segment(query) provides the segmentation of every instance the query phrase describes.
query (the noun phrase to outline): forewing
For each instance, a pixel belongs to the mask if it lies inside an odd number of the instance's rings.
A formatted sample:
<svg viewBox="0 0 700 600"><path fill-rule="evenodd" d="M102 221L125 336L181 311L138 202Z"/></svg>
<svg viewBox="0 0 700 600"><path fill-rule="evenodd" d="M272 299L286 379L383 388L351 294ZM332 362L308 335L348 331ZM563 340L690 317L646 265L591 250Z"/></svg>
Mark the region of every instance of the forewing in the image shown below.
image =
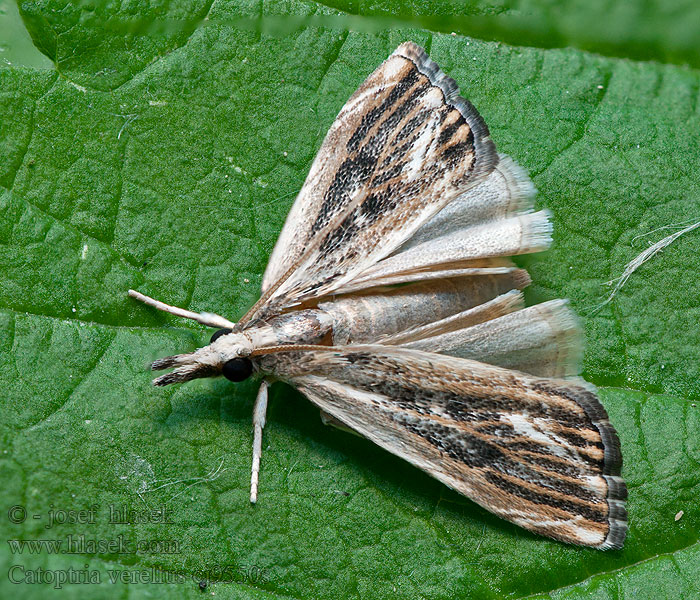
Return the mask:
<svg viewBox="0 0 700 600"><path fill-rule="evenodd" d="M603 549L622 547L626 532L626 486L620 477L621 457L618 438L594 392L589 387L563 380L543 379L473 361L414 350L371 345L276 353L262 358L262 368L293 384L325 412L389 451L405 459L497 515L534 532L566 542Z"/></svg>
<svg viewBox="0 0 700 600"><path fill-rule="evenodd" d="M390 254L449 202L484 179L499 161L484 122L470 103L458 96L457 87L417 45L408 42L401 45L362 85L346 104L331 127L287 220L271 258L263 280L263 299L246 318L261 317L307 299L331 293L365 269Z"/></svg>

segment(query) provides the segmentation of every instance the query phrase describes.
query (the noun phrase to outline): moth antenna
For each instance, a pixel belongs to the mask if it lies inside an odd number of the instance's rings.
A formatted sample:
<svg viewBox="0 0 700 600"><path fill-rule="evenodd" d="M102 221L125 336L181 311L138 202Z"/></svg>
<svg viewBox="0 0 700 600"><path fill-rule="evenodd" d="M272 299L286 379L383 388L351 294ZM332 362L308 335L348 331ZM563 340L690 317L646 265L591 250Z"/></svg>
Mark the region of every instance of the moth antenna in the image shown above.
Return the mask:
<svg viewBox="0 0 700 600"><path fill-rule="evenodd" d="M213 313L197 313L169 305L131 289L127 291L129 296L157 309L183 318L194 320L204 325L214 328L233 328L235 324L221 316Z"/></svg>
<svg viewBox="0 0 700 600"><path fill-rule="evenodd" d="M262 434L266 419L266 414L268 399L268 382L262 381L256 400L253 413L253 426L254 430L253 453L251 476L251 484L250 503L255 504L257 500L257 495L261 455L262 451Z"/></svg>
<svg viewBox="0 0 700 600"><path fill-rule="evenodd" d="M322 346L310 344L283 344L285 345L272 346L255 348L250 352L249 357L254 357L283 352L294 352L314 350L327 350L329 346Z"/></svg>

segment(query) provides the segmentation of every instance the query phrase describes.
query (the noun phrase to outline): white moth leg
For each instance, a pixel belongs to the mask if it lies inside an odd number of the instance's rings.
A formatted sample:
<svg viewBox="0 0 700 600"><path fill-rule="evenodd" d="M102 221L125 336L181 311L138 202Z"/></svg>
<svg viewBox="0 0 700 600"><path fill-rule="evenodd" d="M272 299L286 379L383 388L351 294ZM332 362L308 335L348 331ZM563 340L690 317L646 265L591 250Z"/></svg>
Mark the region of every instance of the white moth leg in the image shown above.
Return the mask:
<svg viewBox="0 0 700 600"><path fill-rule="evenodd" d="M233 328L235 324L220 316L213 313L197 313L169 305L131 289L127 292L129 296L157 309L180 317L194 320L200 323L213 328Z"/></svg>
<svg viewBox="0 0 700 600"><path fill-rule="evenodd" d="M320 413L320 417L323 425L327 426L331 426L342 431L353 434L359 437L363 437L354 430L341 421L325 411L321 410Z"/></svg>
<svg viewBox="0 0 700 600"><path fill-rule="evenodd" d="M266 413L268 401L268 383L263 380L259 389L254 407L253 416L254 439L253 444L253 455L251 477L251 485L250 502L254 504L257 500L257 495L260 464L262 449L262 434L266 419Z"/></svg>

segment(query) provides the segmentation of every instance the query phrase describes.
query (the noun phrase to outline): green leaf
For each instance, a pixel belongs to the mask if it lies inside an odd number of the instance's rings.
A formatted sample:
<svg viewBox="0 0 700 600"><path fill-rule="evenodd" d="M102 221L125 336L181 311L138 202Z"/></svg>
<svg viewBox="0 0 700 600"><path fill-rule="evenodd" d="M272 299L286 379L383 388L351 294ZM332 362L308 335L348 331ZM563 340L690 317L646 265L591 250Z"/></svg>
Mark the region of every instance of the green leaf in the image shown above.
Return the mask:
<svg viewBox="0 0 700 600"><path fill-rule="evenodd" d="M210 579L208 590L223 598L353 598L692 597L699 594L700 467L698 286L695 265L700 239L695 231L680 238L636 272L611 303L597 310L627 262L670 231L653 231L700 215L699 71L673 65L608 58L576 49L523 48L427 31L418 18L437 14L423 9L386 11L404 27L383 32L386 21L353 17L316 4L300 2L162 2L148 12L142 3L76 3L49 1L23 2L20 9L36 46L56 61L54 70L7 66L0 70L0 337L2 511L24 506L27 520L16 524L16 511L0 518L3 540L61 540L61 552L39 547L36 553L2 542L0 591L14 597L37 598L53 586L69 597L200 597L198 580ZM211 331L139 305L125 296L130 287L184 308L217 312L235 320L256 300L264 265L321 140L340 107L371 70L406 38L425 46L484 116L500 151L510 154L530 172L539 190L538 204L552 210L556 241L551 251L525 261L533 276L532 301L569 296L586 330L585 377L596 384L622 440L631 527L625 550L607 553L554 543L506 523L364 440L324 427L308 401L281 384L273 388L265 435L260 498L255 508L248 503L253 385L206 379L167 389L153 389L146 366L154 358L205 344ZM110 509L163 510L168 522L110 523ZM362 16L372 7L338 6Z"/></svg>
<svg viewBox="0 0 700 600"><path fill-rule="evenodd" d="M357 0L327 0L324 4L352 14L367 15L410 22L434 31L455 32L488 40L546 48L573 47L611 56L700 66L700 47L697 43L698 24L700 17L700 4L691 0L665 0L614 2L603 0L470 0L396 0L379 3Z"/></svg>

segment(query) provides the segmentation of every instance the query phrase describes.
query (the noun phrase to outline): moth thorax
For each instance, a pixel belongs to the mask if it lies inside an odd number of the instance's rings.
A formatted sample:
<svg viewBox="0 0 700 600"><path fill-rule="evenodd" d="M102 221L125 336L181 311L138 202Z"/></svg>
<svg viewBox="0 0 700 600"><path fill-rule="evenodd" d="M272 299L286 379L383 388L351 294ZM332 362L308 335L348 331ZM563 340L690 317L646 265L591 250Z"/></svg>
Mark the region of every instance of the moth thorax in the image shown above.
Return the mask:
<svg viewBox="0 0 700 600"><path fill-rule="evenodd" d="M333 324L333 318L321 309L304 309L283 314L271 319L268 323L272 330L275 343L279 345L298 344L320 344L331 331Z"/></svg>

